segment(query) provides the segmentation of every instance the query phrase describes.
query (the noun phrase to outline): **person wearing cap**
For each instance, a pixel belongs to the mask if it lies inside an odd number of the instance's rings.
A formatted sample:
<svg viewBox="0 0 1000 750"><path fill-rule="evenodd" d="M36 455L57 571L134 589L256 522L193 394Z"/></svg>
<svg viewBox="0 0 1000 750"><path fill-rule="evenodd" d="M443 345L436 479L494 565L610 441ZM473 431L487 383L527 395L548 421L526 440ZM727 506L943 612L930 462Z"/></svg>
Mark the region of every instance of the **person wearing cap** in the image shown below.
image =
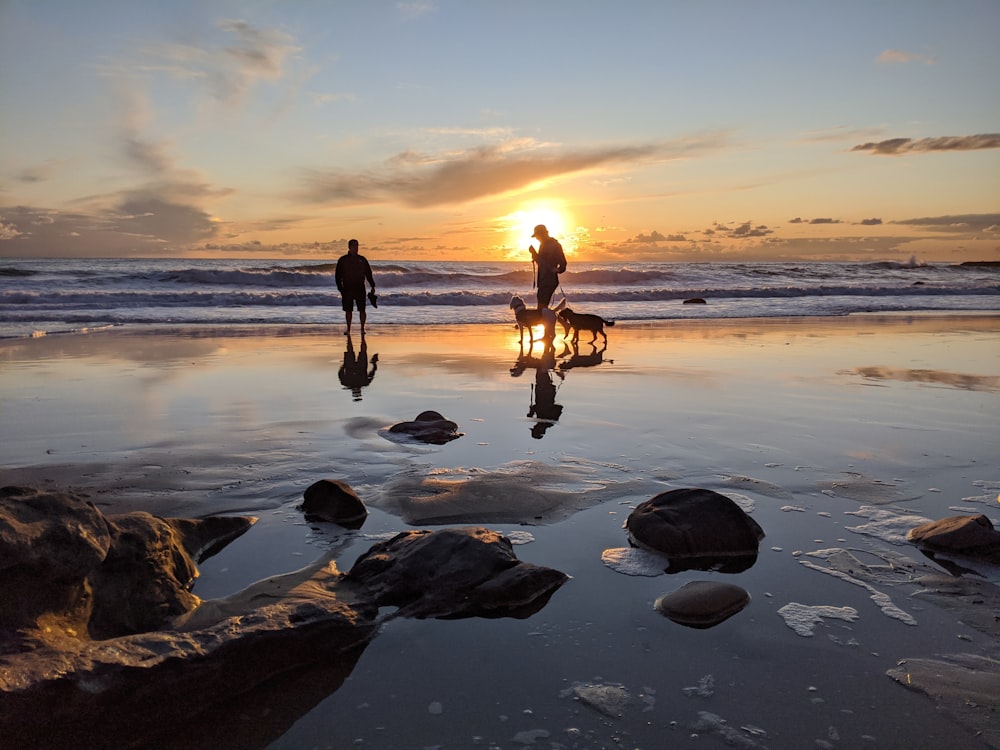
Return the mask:
<svg viewBox="0 0 1000 750"><path fill-rule="evenodd" d="M532 237L539 240L539 248L537 252L533 244L529 248L533 260L537 265L537 309L547 308L556 289L559 285L559 275L566 270L567 263L562 246L556 239L550 236L545 225L540 224L535 227Z"/></svg>
<svg viewBox="0 0 1000 750"><path fill-rule="evenodd" d="M336 285L342 296L342 308L345 312L346 322L345 335L351 336L352 319L354 306L358 309L362 338L365 334L366 315L365 285L366 279L371 288L370 298L375 306L375 284L369 262L365 257L359 254L359 243L357 239L350 239L348 246L348 253L339 258L335 270Z"/></svg>

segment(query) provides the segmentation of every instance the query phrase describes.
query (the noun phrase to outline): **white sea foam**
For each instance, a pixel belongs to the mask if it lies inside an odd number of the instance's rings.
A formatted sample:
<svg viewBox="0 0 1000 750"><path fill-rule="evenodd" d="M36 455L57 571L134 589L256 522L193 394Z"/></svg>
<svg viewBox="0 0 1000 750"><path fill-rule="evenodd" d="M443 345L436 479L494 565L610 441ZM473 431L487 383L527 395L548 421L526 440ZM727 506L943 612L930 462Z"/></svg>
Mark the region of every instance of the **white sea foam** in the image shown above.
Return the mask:
<svg viewBox="0 0 1000 750"><path fill-rule="evenodd" d="M816 626L826 619L837 619L851 622L858 619L858 612L850 606L839 607L828 605L806 605L795 602L790 602L779 609L778 613L789 627L800 636L807 637L812 637Z"/></svg>
<svg viewBox="0 0 1000 750"><path fill-rule="evenodd" d="M846 511L844 515L850 515L870 519L869 523L845 527L848 531L877 538L895 545L908 545L907 533L912 529L930 522L930 519L916 515L907 515L871 506L862 506L854 511Z"/></svg>

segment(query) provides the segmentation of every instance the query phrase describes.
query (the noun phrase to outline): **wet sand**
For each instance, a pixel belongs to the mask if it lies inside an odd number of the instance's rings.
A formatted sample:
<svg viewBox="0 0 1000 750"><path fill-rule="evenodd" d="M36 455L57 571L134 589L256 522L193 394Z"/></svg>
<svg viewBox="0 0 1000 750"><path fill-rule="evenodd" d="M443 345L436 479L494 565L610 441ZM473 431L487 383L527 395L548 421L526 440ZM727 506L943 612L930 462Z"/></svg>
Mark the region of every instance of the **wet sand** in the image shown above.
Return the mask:
<svg viewBox="0 0 1000 750"><path fill-rule="evenodd" d="M619 324L610 330L607 348L556 343L554 367L536 369L541 351L521 352L513 326L377 327L349 353L339 327L127 331L0 342L0 462L4 483L80 488L107 511L142 509L165 515L256 513L262 521L223 553L205 562L195 591L205 599L226 595L268 575L295 570L334 550L341 570L381 535L417 526L481 524L512 535L520 559L557 568L574 577L530 620L393 621L366 650L343 686L316 706L303 704L274 747L518 747L531 740L535 747L663 747L699 734L698 747L723 747L730 729L746 747L886 747L983 747L973 713L961 727L924 695L901 687L885 674L902 660L958 653L998 657L991 627L922 594L921 576L943 570L897 537L911 520L977 512L999 521L1000 316L897 316ZM604 550L628 546L621 527L632 506L674 487L704 487L730 495L748 511L766 532L756 565L737 575L692 571L670 576L627 575L603 564ZM715 628L697 631L669 621L652 608L656 598L692 580L722 580L744 587L753 599L747 608ZM304 521L296 507L306 486L323 477L345 479L371 508L371 517L357 532ZM443 446L390 441L384 429L430 408L457 422L464 436ZM603 715L573 693L574 685L621 685L630 698L621 717ZM805 636L793 630L788 604L833 607ZM831 549L848 550L868 568L843 574Z"/></svg>

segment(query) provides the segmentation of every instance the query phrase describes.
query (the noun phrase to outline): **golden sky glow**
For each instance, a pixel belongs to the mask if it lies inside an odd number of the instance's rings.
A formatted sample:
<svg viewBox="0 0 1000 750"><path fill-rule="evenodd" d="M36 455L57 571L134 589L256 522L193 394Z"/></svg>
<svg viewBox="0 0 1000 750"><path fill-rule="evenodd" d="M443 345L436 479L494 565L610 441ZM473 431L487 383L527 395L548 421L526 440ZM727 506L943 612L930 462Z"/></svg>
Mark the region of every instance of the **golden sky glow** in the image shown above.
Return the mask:
<svg viewBox="0 0 1000 750"><path fill-rule="evenodd" d="M63 3L56 0L8 0L0 5L0 100L5 122L0 154L0 256L325 258L341 254L349 237L358 237L372 260L524 259L533 225L544 222L577 259L614 263L636 260L991 260L1000 258L1000 99L994 71L1000 69L1000 4L970 0L957 12L947 4L891 2L835 4L647 1L574 3L438 2L293 3L201 2Z"/></svg>

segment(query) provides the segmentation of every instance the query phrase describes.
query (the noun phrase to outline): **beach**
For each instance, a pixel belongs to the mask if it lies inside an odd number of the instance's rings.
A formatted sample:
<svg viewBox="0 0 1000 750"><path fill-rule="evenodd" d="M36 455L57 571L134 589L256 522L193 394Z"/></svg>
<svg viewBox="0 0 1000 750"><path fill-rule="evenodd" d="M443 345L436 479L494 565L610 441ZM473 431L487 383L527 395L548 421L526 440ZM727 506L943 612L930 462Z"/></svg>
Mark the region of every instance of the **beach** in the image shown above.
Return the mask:
<svg viewBox="0 0 1000 750"><path fill-rule="evenodd" d="M380 326L374 313L368 337L347 340L340 325L155 326L0 340L0 462L4 483L81 490L106 513L141 510L168 516L256 515L257 525L203 565L193 592L205 600L229 595L264 577L296 570L331 552L343 571L376 540L406 529L476 524L511 536L519 558L572 576L543 609L528 619L392 620L365 650L342 685L327 696L286 695L282 711L253 707L244 722L275 723L262 748L668 747L683 742L698 747L739 747L984 747L1000 735L994 719L904 688L886 674L905 660L959 653L998 658L996 634L960 609L924 595L920 576L944 570L903 538L914 520L982 513L999 523L1000 315L981 312L620 322L593 345L585 333L577 347L558 335L551 356L521 344L511 323ZM756 564L737 575L706 571L637 576L608 564L605 551L629 546L622 525L633 507L667 489L708 488L733 498L765 531ZM712 629L684 628L653 609L656 598L694 580L723 580L746 589L752 600L744 610ZM346 481L370 509L360 530L307 522L298 508L304 489L323 477ZM431 409L456 422L463 436L439 446L394 439L386 428ZM575 685L619 685L632 698L620 717L597 712L571 691ZM854 609L853 618L824 617L805 634L779 609L792 604ZM829 562L833 548L846 550L875 569L869 577L838 575ZM976 569L987 581L1000 582L996 570Z"/></svg>

